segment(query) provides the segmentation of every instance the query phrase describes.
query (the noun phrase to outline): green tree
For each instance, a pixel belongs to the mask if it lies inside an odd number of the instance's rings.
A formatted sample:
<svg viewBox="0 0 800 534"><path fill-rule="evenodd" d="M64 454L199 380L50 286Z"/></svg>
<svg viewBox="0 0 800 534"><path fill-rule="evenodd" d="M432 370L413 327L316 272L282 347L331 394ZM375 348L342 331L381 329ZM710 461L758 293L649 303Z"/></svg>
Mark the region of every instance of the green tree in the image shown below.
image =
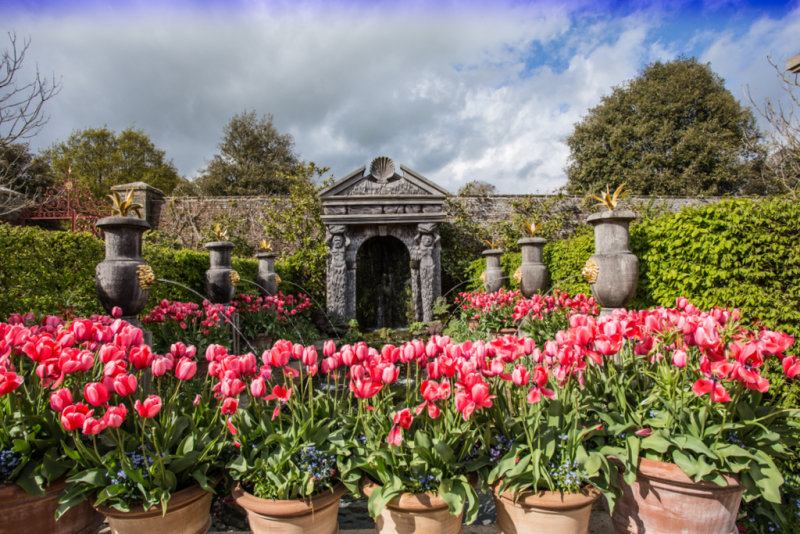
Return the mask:
<svg viewBox="0 0 800 534"><path fill-rule="evenodd" d="M579 122L567 142L570 149L567 190L571 193L595 192L610 184L612 189L625 181L632 194L651 195L710 195L737 194L751 181L759 151L748 147L747 140L758 136L754 118L749 109L742 106L724 86L724 81L706 65L693 58L680 58L666 63L656 62L647 66L638 77L617 88Z"/></svg>
<svg viewBox="0 0 800 534"><path fill-rule="evenodd" d="M284 178L293 173L302 165L294 151L294 140L290 134L280 134L273 124L272 115L258 117L255 111L246 111L234 116L223 131L223 138L219 146L220 153L216 154L196 182L202 193L211 196L285 195L290 193L291 183Z"/></svg>
<svg viewBox="0 0 800 534"><path fill-rule="evenodd" d="M301 286L303 290L320 299L326 291L326 262L327 246L325 242L325 226L322 220L322 205L318 194L319 190L333 183L333 176L322 177L330 171L328 167L318 167L312 161L296 167L292 174L280 173L275 176L289 186L287 196L283 198L273 198L265 210L263 223L267 241L272 241L274 249L281 254L277 267L287 279ZM298 292L300 288L291 286L280 289L285 292Z"/></svg>
<svg viewBox="0 0 800 534"><path fill-rule="evenodd" d="M101 128L89 128L73 132L67 140L56 144L41 153L47 159L58 176L65 176L69 168L73 177L88 187L95 198L104 200L113 185L142 181L169 194L182 180L171 160L167 160L165 150L157 149L145 131L130 127L123 130L118 134L105 126Z"/></svg>

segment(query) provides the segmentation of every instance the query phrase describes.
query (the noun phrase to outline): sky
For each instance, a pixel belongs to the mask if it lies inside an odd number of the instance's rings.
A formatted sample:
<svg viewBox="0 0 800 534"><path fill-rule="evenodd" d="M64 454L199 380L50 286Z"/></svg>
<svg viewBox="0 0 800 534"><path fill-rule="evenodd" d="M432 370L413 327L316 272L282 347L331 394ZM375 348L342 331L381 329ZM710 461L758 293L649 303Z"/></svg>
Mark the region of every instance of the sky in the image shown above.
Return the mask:
<svg viewBox="0 0 800 534"><path fill-rule="evenodd" d="M566 142L576 124L614 88L633 78L649 63L693 56L710 65L738 100L748 104L747 86L756 102L782 96L777 76L767 57L780 65L800 51L800 0L781 2L733 0L628 2L598 1L387 1L153 0L83 1L59 0L0 0L0 29L31 41L25 66L53 76L61 83L61 92L47 104L48 124L29 142L33 150L44 149L82 128L106 126L116 132L130 126L143 130L187 178L194 179L217 152L224 126L238 113L253 110L260 115L272 114L278 131L292 134L300 159L329 167L337 180L379 156L388 156L454 193L471 180L493 183L499 193L550 193L565 185L569 152Z"/></svg>

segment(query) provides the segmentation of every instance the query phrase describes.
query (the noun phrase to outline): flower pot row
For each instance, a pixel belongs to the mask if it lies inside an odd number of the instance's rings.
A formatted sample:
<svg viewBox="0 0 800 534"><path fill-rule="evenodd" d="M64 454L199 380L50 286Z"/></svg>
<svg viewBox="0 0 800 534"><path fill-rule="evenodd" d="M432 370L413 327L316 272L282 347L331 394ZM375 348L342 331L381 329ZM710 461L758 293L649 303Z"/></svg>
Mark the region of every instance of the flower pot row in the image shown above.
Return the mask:
<svg viewBox="0 0 800 534"><path fill-rule="evenodd" d="M674 464L642 459L634 484L622 484L623 494L616 504L612 518L616 533L666 532L733 533L743 489L737 477L725 476L727 485L721 486L707 482L694 482ZM32 497L15 485L0 485L0 513L4 519L2 532L32 531L59 534L94 534L105 517L113 534L204 534L212 523L209 512L213 495L197 485L180 491L171 496L165 515L160 506L123 512L109 507L99 506L94 510L86 503L72 509L56 522L53 517L57 505L56 498L65 485L62 481L51 486L43 497ZM497 531L502 534L534 533L587 534L592 507L602 493L589 485L574 493L542 491L517 495L501 490L499 484L492 488L497 518ZM253 534L337 534L339 502L347 490L340 482L332 489L307 499L273 500L255 497L237 482L232 491L233 500L246 511ZM377 532L384 534L457 534L462 532L462 515L451 515L446 500L434 493L411 494L404 493L392 499L375 519ZM363 495L369 497L379 485L366 479L359 485Z"/></svg>

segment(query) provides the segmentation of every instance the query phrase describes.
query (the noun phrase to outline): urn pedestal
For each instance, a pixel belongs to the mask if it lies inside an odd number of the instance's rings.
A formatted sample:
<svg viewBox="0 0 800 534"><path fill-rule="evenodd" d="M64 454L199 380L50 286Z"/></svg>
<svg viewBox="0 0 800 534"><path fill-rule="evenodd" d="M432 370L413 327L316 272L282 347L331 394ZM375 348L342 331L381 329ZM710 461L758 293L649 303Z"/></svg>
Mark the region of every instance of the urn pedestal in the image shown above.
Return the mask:
<svg viewBox="0 0 800 534"><path fill-rule="evenodd" d="M149 295L149 289L143 289L139 280L140 268L147 265L142 258L142 234L151 228L147 221L133 217L112 216L100 219L96 224L105 233L105 259L96 266L96 286L99 302L110 315L113 307L119 307L122 311L122 318L138 326L138 315L144 307Z"/></svg>
<svg viewBox="0 0 800 534"><path fill-rule="evenodd" d="M486 259L486 269L483 274L484 287L486 292L491 293L498 291L503 286L503 281L506 276L500 265L500 258L503 253L503 249L489 249L482 252Z"/></svg>
<svg viewBox="0 0 800 534"><path fill-rule="evenodd" d="M231 253L234 247L233 242L223 241L205 243L205 248L209 251L210 259L210 267L205 273L207 285L206 286L207 296L210 302L217 304L226 304L230 302L234 296L235 286L230 274L234 272L231 265Z"/></svg>
<svg viewBox="0 0 800 534"><path fill-rule="evenodd" d="M258 253L254 256L258 259L258 272L255 281L258 285L258 290L262 296L274 296L277 292L278 279L274 267L274 263L277 253Z"/></svg>
<svg viewBox="0 0 800 534"><path fill-rule="evenodd" d="M543 248L547 241L543 238L530 237L521 239L517 242L521 247L521 252L522 262L519 271L519 277L518 281L521 292L525 298L529 298L537 292L542 292L547 288L549 281L549 275L547 267L542 263L543 253Z"/></svg>
<svg viewBox="0 0 800 534"><path fill-rule="evenodd" d="M595 253L587 262L584 273L591 286L593 295L602 308L601 315L609 314L615 309L624 308L634 295L638 281L638 259L629 249L629 223L637 217L631 210L614 210L590 215L586 221L594 227L595 245Z"/></svg>

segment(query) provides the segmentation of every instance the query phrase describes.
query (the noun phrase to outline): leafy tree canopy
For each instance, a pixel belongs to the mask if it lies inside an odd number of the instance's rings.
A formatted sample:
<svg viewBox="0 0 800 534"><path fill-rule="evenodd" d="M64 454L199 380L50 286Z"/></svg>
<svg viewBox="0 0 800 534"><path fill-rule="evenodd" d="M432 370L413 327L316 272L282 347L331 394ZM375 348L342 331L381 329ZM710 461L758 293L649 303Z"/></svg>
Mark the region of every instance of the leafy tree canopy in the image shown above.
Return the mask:
<svg viewBox="0 0 800 534"><path fill-rule="evenodd" d="M579 122L567 142L570 149L567 190L571 193L596 192L608 185L613 189L625 181L632 194L652 195L711 195L736 194L742 191L755 175L759 150L748 149L746 140L758 137L755 121L749 109L742 106L724 86L724 81L706 65L693 58L680 58L667 63L655 62L646 67L638 77L617 88Z"/></svg>
<svg viewBox="0 0 800 534"><path fill-rule="evenodd" d="M165 150L157 149L145 131L130 127L123 130L118 134L104 126L103 128L89 128L73 132L65 142L57 143L43 152L43 156L49 161L57 176L65 176L70 168L73 177L88 187L96 199L105 199L110 192L111 186L139 181L145 182L169 194L176 186L182 180L171 160L166 160Z"/></svg>
<svg viewBox="0 0 800 534"><path fill-rule="evenodd" d="M286 174L293 175L301 164L294 150L294 140L290 134L280 134L273 124L273 115L259 116L253 111L246 111L234 116L224 129L222 141L219 145L220 153L215 155L196 182L202 193L211 196L285 195L290 193L291 185L285 178Z"/></svg>

